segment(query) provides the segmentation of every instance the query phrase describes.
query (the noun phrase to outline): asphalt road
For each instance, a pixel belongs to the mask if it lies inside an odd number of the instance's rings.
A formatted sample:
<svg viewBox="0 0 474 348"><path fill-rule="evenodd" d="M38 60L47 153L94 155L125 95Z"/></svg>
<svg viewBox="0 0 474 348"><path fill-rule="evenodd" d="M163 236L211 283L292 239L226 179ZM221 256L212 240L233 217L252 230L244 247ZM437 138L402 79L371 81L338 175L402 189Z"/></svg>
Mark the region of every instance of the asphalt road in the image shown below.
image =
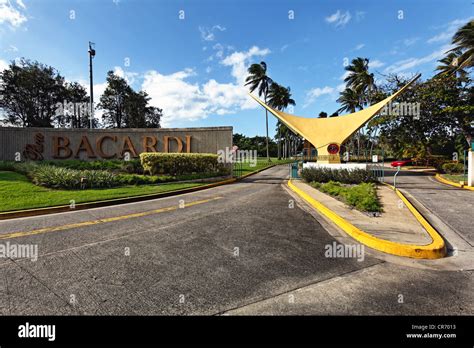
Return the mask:
<svg viewBox="0 0 474 348"><path fill-rule="evenodd" d="M93 314L103 315L218 314L468 314L474 314L473 271L452 272L421 269L388 262L383 259L366 255L363 261L352 258L325 258L325 246L335 241L315 217L297 204L282 185L287 173L287 166L271 168L237 183L179 196L131 204L0 222L0 243L29 244L38 246L39 257L37 261L11 258L0 259L0 313L4 315Z"/></svg>
<svg viewBox="0 0 474 348"><path fill-rule="evenodd" d="M425 206L429 210L439 217L445 223L468 243L474 247L474 192L438 182L433 175L421 172L400 171L397 177L397 187L409 193ZM392 170L385 173L387 181L393 185L393 174L396 172Z"/></svg>

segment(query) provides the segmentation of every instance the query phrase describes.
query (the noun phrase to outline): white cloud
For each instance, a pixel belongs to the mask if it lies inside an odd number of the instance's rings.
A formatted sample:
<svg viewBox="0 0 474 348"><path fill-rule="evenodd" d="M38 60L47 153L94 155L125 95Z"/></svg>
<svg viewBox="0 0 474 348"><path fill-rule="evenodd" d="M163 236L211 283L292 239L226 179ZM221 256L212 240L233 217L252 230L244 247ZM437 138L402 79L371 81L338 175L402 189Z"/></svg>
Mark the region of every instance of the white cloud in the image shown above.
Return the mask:
<svg viewBox="0 0 474 348"><path fill-rule="evenodd" d="M151 98L150 104L162 108L164 113L162 121L164 126L168 126L172 125L173 121L182 120L189 120L191 121L205 118L211 114L221 115L231 113L241 109L257 108L256 103L247 96L247 92L245 88L231 83L219 83L213 79L200 86L198 83L191 83L186 79L196 74L192 69L185 69L169 75L165 75L153 70L146 72L142 88L147 92Z"/></svg>
<svg viewBox="0 0 474 348"><path fill-rule="evenodd" d="M253 109L258 107L257 103L249 97L247 93L248 89L243 85L251 58L265 55L269 53L269 49L261 49L255 46L246 51L235 52L221 60L221 64L231 67L231 73L235 80L235 83L219 83L213 78L202 84L189 82L189 78L196 75L195 71L189 68L170 74L166 75L154 70L145 73L142 87L151 97L150 104L164 109L162 122L164 126L171 126L176 120L194 120L203 119L212 114L222 115L236 112L243 109Z"/></svg>
<svg viewBox="0 0 474 348"><path fill-rule="evenodd" d="M17 5L23 9L26 9L26 7L22 0L16 0Z"/></svg>
<svg viewBox="0 0 474 348"><path fill-rule="evenodd" d="M284 52L289 46L290 45L286 44L284 45L280 48L281 52Z"/></svg>
<svg viewBox="0 0 474 348"><path fill-rule="evenodd" d="M250 59L257 57L262 57L267 55L271 52L268 48L262 49L256 46L252 46L248 51L239 52L235 52L228 56L223 59L220 63L226 66L231 66L232 68L231 74L235 78L238 85L244 85L247 74L247 69L250 64Z"/></svg>
<svg viewBox="0 0 474 348"><path fill-rule="evenodd" d="M335 27L342 27L346 25L350 20L351 19L351 15L349 11L347 11L343 13L339 10L337 10L337 12L325 18L326 22L330 23L335 25Z"/></svg>
<svg viewBox="0 0 474 348"><path fill-rule="evenodd" d="M222 26L218 25L214 25L213 27L209 28L210 27L205 27L199 26L199 28L198 28L201 34L201 38L205 41L213 41L215 40L215 36L214 32L217 31L221 31L221 32L226 30L226 28Z"/></svg>
<svg viewBox="0 0 474 348"><path fill-rule="evenodd" d="M382 61L375 59L377 60L369 61L369 68L374 69L381 67L385 65L385 63L381 62Z"/></svg>
<svg viewBox="0 0 474 348"><path fill-rule="evenodd" d="M471 18L461 19L456 19L448 23L447 23L440 27L444 29L443 30L440 34L434 36L427 40L427 43L431 43L440 42L450 41L457 30L457 29L465 24L469 21L473 19L474 17L469 17Z"/></svg>
<svg viewBox="0 0 474 348"><path fill-rule="evenodd" d="M0 0L0 24L4 23L8 24L14 28L21 26L21 24L27 21L26 16L21 12L25 8L23 3L18 1L16 6L12 4L10 0Z"/></svg>
<svg viewBox="0 0 474 348"><path fill-rule="evenodd" d="M446 51L450 50L453 47L450 45L445 45L426 56L419 58L414 57L398 61L384 69L384 73L399 73L418 66L423 64L438 60L444 56Z"/></svg>
<svg viewBox="0 0 474 348"><path fill-rule="evenodd" d="M9 67L9 66L8 62L5 61L0 59L0 72L1 72Z"/></svg>
<svg viewBox="0 0 474 348"><path fill-rule="evenodd" d="M327 86L326 86L322 88L317 87L310 90L306 93L306 97L305 102L303 106L303 108L305 108L314 102L319 97L324 95L333 94L336 90L335 88Z"/></svg>
<svg viewBox="0 0 474 348"><path fill-rule="evenodd" d="M125 71L122 67L118 66L115 66L113 72L114 70L114 74L125 79L126 80L128 84L133 85L138 77L139 77L139 74L135 72Z"/></svg>
<svg viewBox="0 0 474 348"><path fill-rule="evenodd" d="M359 50L363 48L364 46L365 48L365 44L358 44L355 48L355 50Z"/></svg>

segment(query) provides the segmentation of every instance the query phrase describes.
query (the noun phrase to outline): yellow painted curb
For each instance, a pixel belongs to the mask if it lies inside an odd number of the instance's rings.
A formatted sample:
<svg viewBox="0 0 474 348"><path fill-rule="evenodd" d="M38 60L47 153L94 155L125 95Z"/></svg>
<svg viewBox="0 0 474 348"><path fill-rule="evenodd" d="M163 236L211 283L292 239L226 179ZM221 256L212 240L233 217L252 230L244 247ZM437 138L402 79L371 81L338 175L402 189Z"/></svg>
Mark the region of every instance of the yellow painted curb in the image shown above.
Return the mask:
<svg viewBox="0 0 474 348"><path fill-rule="evenodd" d="M435 178L440 182L449 185L469 190L474 191L474 187L472 187L464 185L457 183L454 182L442 177L441 175L437 173L435 176Z"/></svg>
<svg viewBox="0 0 474 348"><path fill-rule="evenodd" d="M426 230L432 239L432 242L428 245L422 245L402 244L378 238L359 229L325 206L297 187L289 179L288 185L291 189L321 213L332 221L339 227L353 238L365 245L374 249L394 255L420 259L437 259L446 256L446 247L444 241L436 231L413 206L400 191L396 190L397 194L407 206L415 217Z"/></svg>

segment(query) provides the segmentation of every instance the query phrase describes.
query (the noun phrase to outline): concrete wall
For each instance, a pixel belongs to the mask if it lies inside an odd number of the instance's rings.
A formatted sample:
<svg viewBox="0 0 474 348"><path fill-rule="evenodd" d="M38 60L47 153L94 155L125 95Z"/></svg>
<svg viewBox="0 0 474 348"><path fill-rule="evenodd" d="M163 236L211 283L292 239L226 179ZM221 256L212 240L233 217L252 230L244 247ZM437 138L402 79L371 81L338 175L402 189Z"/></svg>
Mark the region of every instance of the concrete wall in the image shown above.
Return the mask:
<svg viewBox="0 0 474 348"><path fill-rule="evenodd" d="M166 137L168 137L168 152L178 152L178 142L182 143L182 152L201 153L215 153L219 150L223 150L227 147L232 148L232 127L173 128L147 129L74 129L35 128L0 127L0 160L17 160L33 159L74 159L93 160L107 158L123 158L124 151L133 154L130 148L130 142L137 154L145 151L144 141L147 140L148 151L166 152Z"/></svg>

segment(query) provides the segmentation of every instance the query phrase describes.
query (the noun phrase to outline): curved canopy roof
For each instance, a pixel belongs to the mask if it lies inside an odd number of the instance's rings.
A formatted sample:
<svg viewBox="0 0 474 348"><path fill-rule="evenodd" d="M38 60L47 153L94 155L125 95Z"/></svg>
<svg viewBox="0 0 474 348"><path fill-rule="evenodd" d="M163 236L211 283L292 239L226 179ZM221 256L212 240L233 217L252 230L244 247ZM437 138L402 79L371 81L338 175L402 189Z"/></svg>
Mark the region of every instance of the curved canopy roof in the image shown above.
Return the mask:
<svg viewBox="0 0 474 348"><path fill-rule="evenodd" d="M289 128L293 131L306 139L317 148L325 146L331 143L341 144L349 137L373 117L385 106L401 94L421 76L420 73L397 92L383 100L367 108L354 113L349 114L336 117L320 118L307 118L289 114L273 109L258 98L249 93L252 98L254 99L275 116Z"/></svg>

